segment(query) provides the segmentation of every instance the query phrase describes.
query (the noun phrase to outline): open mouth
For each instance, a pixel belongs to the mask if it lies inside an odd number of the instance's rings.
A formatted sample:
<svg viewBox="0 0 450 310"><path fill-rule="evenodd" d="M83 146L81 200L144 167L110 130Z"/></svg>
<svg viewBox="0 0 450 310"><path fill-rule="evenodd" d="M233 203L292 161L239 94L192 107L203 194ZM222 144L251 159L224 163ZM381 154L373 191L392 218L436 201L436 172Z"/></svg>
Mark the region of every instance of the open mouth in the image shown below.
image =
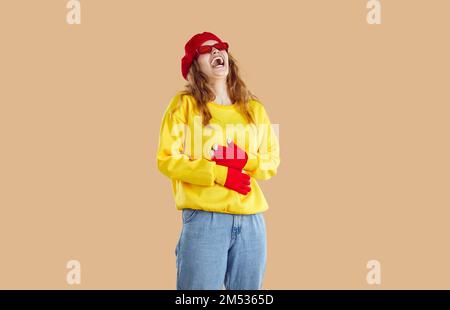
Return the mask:
<svg viewBox="0 0 450 310"><path fill-rule="evenodd" d="M219 68L224 67L224 59L220 56L216 56L216 58L215 56L211 62L211 66L214 68Z"/></svg>

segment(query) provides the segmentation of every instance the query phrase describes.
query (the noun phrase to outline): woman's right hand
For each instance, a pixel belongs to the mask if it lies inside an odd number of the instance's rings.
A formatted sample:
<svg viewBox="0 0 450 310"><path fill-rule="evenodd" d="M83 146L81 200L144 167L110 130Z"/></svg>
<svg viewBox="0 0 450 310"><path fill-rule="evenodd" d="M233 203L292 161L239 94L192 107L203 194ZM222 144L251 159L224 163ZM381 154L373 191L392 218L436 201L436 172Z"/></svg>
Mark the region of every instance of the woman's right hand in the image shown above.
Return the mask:
<svg viewBox="0 0 450 310"><path fill-rule="evenodd" d="M246 152L238 146L230 139L227 140L227 146L223 146L215 144L211 153L211 159L217 163L217 164L225 166L239 170L239 171L243 169L246 164L248 160L248 156Z"/></svg>

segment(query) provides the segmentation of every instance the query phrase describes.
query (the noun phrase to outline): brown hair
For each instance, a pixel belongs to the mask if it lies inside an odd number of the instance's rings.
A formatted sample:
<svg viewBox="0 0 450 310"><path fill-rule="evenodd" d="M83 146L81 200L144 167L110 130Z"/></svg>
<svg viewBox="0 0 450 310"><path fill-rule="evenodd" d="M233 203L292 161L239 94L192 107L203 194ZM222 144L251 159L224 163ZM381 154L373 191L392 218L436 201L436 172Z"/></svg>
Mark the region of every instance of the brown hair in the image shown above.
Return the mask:
<svg viewBox="0 0 450 310"><path fill-rule="evenodd" d="M197 106L202 116L202 122L205 127L207 125L212 117L206 103L214 100L215 96L208 84L207 76L201 71L196 58L191 65L188 76L188 82L185 86L183 93L193 96L197 102ZM236 59L228 52L229 68L229 72L226 80L228 93L232 102L237 106L239 110L249 123L255 123L254 118L250 110L249 104L249 100L254 99L258 100L258 98L249 91L243 81L240 77Z"/></svg>

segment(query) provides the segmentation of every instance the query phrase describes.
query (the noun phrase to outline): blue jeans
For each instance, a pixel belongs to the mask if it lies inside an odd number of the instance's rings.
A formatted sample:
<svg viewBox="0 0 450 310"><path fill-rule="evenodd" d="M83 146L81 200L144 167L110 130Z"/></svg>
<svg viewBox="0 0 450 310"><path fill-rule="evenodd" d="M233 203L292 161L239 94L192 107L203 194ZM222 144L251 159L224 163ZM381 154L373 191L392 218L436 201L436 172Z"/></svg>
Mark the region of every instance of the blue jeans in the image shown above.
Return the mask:
<svg viewBox="0 0 450 310"><path fill-rule="evenodd" d="M219 290L224 288L230 290L261 290L266 263L266 231L263 213L248 215L238 215L187 209L182 209L182 215L183 225L180 237L175 249L177 272L177 290Z"/></svg>

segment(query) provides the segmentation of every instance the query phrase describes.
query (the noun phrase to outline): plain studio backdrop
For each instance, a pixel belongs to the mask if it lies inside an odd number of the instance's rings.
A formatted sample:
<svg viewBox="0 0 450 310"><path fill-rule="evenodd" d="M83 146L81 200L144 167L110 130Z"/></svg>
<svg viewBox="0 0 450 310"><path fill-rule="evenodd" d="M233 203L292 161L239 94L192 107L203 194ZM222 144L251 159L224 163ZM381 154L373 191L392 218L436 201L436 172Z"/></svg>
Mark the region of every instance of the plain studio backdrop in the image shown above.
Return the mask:
<svg viewBox="0 0 450 310"><path fill-rule="evenodd" d="M261 183L270 207L266 214L268 237L268 261L264 289L306 289L449 288L450 256L448 241L450 153L449 142L449 56L449 0L406 0L382 1L381 25L368 25L366 0L244 1L181 1L107 0L81 1L81 25L70 25L66 22L67 0L37 1L1 0L0 11L0 288L113 289L175 289L175 249L181 227L181 214L175 207L169 180L156 169L156 153L161 116L173 95L185 85L179 68L186 41L195 33L210 31L229 42L248 87L262 100L272 120L280 129L281 163L277 177ZM376 260L381 264L382 285L367 284L367 261ZM70 259L81 263L81 285L69 285L66 281Z"/></svg>

